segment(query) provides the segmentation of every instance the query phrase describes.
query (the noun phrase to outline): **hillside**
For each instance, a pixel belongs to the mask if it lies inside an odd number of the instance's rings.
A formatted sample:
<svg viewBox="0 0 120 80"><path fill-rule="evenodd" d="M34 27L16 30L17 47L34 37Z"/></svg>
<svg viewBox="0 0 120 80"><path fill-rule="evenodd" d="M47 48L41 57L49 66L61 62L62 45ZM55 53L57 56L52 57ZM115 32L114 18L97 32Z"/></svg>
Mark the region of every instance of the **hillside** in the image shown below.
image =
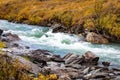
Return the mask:
<svg viewBox="0 0 120 80"><path fill-rule="evenodd" d="M46 26L51 26L51 24L58 23L59 23L66 27L68 31L68 29L78 28L76 27L82 25L86 30L86 28L90 31L94 31L103 35L108 38L114 38L113 41L115 40L118 41L120 40L120 1L118 0L79 0L0 0L0 18L2 19L6 19L10 21L17 21L17 22L30 24ZM73 32L73 33L77 34L74 32ZM80 31L79 33L81 33Z"/></svg>

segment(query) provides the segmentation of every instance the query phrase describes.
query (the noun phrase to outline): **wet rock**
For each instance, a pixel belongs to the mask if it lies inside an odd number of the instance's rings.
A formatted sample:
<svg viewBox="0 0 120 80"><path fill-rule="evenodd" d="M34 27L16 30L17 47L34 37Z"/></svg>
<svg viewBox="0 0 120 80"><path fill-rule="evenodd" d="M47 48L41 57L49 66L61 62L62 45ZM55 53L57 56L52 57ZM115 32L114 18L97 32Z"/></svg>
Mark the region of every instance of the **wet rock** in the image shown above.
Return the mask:
<svg viewBox="0 0 120 80"><path fill-rule="evenodd" d="M120 71L114 71L113 73L116 75L120 75Z"/></svg>
<svg viewBox="0 0 120 80"><path fill-rule="evenodd" d="M20 40L19 36L15 34L10 33L6 33L2 35L1 40L5 42L11 42Z"/></svg>
<svg viewBox="0 0 120 80"><path fill-rule="evenodd" d="M59 62L66 62L63 60L64 59L60 57L60 55L53 55L51 58L52 61Z"/></svg>
<svg viewBox="0 0 120 80"><path fill-rule="evenodd" d="M120 68L113 68L114 71L120 71Z"/></svg>
<svg viewBox="0 0 120 80"><path fill-rule="evenodd" d="M41 67L47 66L47 61L50 61L50 57L49 59L50 53L49 55L50 52L46 50L42 50L38 49L39 50L34 50L28 54L27 55L30 59L31 61L35 63Z"/></svg>
<svg viewBox="0 0 120 80"><path fill-rule="evenodd" d="M55 68L59 67L60 68L62 64L57 62L49 61L51 62L47 62L47 66L52 68L53 67L57 67Z"/></svg>
<svg viewBox="0 0 120 80"><path fill-rule="evenodd" d="M83 70L83 74L88 74L88 73L90 70L89 66L88 68L87 68Z"/></svg>
<svg viewBox="0 0 120 80"><path fill-rule="evenodd" d="M92 75L96 74L96 73L101 71L101 67L100 69L93 70L90 72Z"/></svg>
<svg viewBox="0 0 120 80"><path fill-rule="evenodd" d="M45 55L50 55L50 52L46 50L36 49L38 50L34 50L29 54L33 55L32 54Z"/></svg>
<svg viewBox="0 0 120 80"><path fill-rule="evenodd" d="M97 65L98 63L99 57L98 57L94 54L91 52L90 51L86 52L82 57L82 61L81 64L84 65Z"/></svg>
<svg viewBox="0 0 120 80"><path fill-rule="evenodd" d="M73 53L69 53L63 57L64 60L68 59Z"/></svg>
<svg viewBox="0 0 120 80"><path fill-rule="evenodd" d="M12 47L19 47L19 44L15 43L14 44L13 42Z"/></svg>
<svg viewBox="0 0 120 80"><path fill-rule="evenodd" d="M79 73L75 72L68 72L68 76L69 75L71 79L75 79L79 78Z"/></svg>
<svg viewBox="0 0 120 80"><path fill-rule="evenodd" d="M102 62L102 64L106 67L110 66L110 63L108 62Z"/></svg>
<svg viewBox="0 0 120 80"><path fill-rule="evenodd" d="M93 33L95 32L91 32L87 34L86 39L88 42L99 44L105 44L109 42L108 40L101 35L99 34Z"/></svg>
<svg viewBox="0 0 120 80"><path fill-rule="evenodd" d="M73 80L67 75L62 75L64 76L60 76L58 80Z"/></svg>
<svg viewBox="0 0 120 80"><path fill-rule="evenodd" d="M28 54L26 54L30 57L31 61L32 61L37 64L41 67L47 66L47 62L51 61L60 63L65 61L62 59L64 58L62 58L58 55L54 55L50 53L50 52L46 50L42 50L38 49L39 50L34 50Z"/></svg>
<svg viewBox="0 0 120 80"><path fill-rule="evenodd" d="M70 55L72 54L68 54L64 57L65 63L66 64L70 64L74 61L78 59L79 55L74 54Z"/></svg>
<svg viewBox="0 0 120 80"><path fill-rule="evenodd" d="M47 26L50 27L53 25L50 23L48 23Z"/></svg>
<svg viewBox="0 0 120 80"><path fill-rule="evenodd" d="M114 80L120 80L120 76L116 76L118 77L114 78Z"/></svg>
<svg viewBox="0 0 120 80"><path fill-rule="evenodd" d="M93 78L97 79L100 78L106 78L108 75L108 73L100 72L95 74L94 73Z"/></svg>
<svg viewBox="0 0 120 80"><path fill-rule="evenodd" d="M79 69L83 67L79 64L73 64L75 65L71 64L67 64L67 65L64 66L66 67L70 67L75 69Z"/></svg>
<svg viewBox="0 0 120 80"><path fill-rule="evenodd" d="M92 74L90 73L88 74L87 74L83 76L85 80L87 79L88 80L91 78Z"/></svg>
<svg viewBox="0 0 120 80"><path fill-rule="evenodd" d="M65 32L66 30L66 28L60 24L56 24L58 23L54 24L51 26L53 29L52 33L53 31L53 33L60 32Z"/></svg>
<svg viewBox="0 0 120 80"><path fill-rule="evenodd" d="M54 28L61 27L62 25L58 23L54 23L51 27Z"/></svg>
<svg viewBox="0 0 120 80"><path fill-rule="evenodd" d="M4 30L0 29L0 37L2 35L3 31Z"/></svg>
<svg viewBox="0 0 120 80"><path fill-rule="evenodd" d="M30 49L30 47L29 46L25 46L26 49Z"/></svg>

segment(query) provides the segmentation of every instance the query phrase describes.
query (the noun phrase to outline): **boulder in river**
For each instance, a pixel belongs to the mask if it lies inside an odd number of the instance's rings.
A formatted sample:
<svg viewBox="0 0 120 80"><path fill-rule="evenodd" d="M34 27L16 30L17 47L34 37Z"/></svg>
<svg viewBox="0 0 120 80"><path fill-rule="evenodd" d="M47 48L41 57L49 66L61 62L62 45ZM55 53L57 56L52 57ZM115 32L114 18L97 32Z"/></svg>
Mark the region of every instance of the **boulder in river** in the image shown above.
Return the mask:
<svg viewBox="0 0 120 80"><path fill-rule="evenodd" d="M108 40L101 35L99 34L93 33L95 32L91 32L87 34L86 39L88 42L99 44L105 44L109 42Z"/></svg>
<svg viewBox="0 0 120 80"><path fill-rule="evenodd" d="M60 24L56 24L58 23L54 24L51 26L53 29L52 33L53 31L53 33L60 32L65 32L66 30L66 28Z"/></svg>

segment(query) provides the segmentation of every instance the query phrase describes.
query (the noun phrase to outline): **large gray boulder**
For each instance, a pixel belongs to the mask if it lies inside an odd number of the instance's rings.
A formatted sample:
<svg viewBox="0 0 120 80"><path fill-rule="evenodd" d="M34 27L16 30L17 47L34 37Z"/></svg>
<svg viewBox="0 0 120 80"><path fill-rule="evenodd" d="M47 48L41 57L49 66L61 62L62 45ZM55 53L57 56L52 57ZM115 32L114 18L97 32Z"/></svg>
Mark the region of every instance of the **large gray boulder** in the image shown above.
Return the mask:
<svg viewBox="0 0 120 80"><path fill-rule="evenodd" d="M89 33L88 33L86 37L86 41L93 43L100 44L105 44L109 42L108 40L101 35L99 34L93 33L95 32L91 32Z"/></svg>

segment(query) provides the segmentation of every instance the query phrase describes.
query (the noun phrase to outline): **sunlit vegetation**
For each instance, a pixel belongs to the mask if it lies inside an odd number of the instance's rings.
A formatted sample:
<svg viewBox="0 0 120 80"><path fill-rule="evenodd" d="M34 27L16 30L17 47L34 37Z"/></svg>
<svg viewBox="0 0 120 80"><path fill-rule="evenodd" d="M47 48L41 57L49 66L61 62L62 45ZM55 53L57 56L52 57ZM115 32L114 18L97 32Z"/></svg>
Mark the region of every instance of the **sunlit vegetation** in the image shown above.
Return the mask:
<svg viewBox="0 0 120 80"><path fill-rule="evenodd" d="M46 75L46 76L42 74L39 74L38 78L34 78L33 80L58 80L58 78L56 74L54 74Z"/></svg>
<svg viewBox="0 0 120 80"><path fill-rule="evenodd" d="M85 27L91 30L96 29L100 32L98 33L106 34L110 34L108 35L114 36L119 39L120 37L120 1L118 0L0 0L0 18L9 20L10 21L14 21L26 23L31 24L41 25L45 25L49 23L53 23L55 22L60 23L69 28L80 24L84 21L85 23Z"/></svg>
<svg viewBox="0 0 120 80"><path fill-rule="evenodd" d="M5 45L6 47L5 42L0 42L0 49L5 47Z"/></svg>

